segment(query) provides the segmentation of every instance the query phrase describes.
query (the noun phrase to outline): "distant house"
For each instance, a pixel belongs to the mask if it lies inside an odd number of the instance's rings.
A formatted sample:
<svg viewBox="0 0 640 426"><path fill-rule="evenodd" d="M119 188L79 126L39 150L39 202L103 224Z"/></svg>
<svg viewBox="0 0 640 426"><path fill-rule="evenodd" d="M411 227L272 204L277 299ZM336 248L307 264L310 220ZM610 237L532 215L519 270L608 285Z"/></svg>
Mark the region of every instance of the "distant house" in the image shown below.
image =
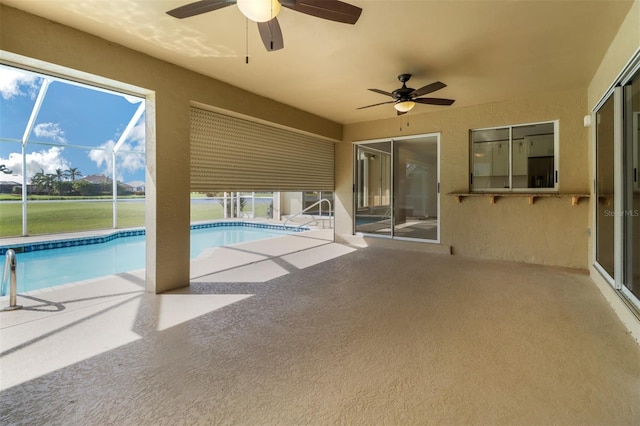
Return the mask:
<svg viewBox="0 0 640 426"><path fill-rule="evenodd" d="M6 173L0 173L0 194L10 194L13 192L13 188L17 186L22 187L22 176Z"/></svg>
<svg viewBox="0 0 640 426"><path fill-rule="evenodd" d="M110 192L113 181L110 177L107 176L94 174L95 175L88 175L76 180L76 182L87 182L91 184L94 189L87 191L85 189L85 195L95 195L101 193ZM117 182L118 190L118 194L131 194L137 191L134 186L120 182Z"/></svg>
<svg viewBox="0 0 640 426"><path fill-rule="evenodd" d="M130 187L132 187L134 192L145 192L145 182L143 181L132 181L127 183Z"/></svg>
<svg viewBox="0 0 640 426"><path fill-rule="evenodd" d="M108 184L112 183L112 179L106 176L102 175L89 175L83 177L77 180L83 181L87 181L93 184Z"/></svg>
<svg viewBox="0 0 640 426"><path fill-rule="evenodd" d="M132 193L136 190L131 185L124 183L118 182L118 192L121 193Z"/></svg>
<svg viewBox="0 0 640 426"><path fill-rule="evenodd" d="M0 193L5 194L9 194L13 193L13 188L16 187L22 187L22 184L18 182L12 181L0 181Z"/></svg>

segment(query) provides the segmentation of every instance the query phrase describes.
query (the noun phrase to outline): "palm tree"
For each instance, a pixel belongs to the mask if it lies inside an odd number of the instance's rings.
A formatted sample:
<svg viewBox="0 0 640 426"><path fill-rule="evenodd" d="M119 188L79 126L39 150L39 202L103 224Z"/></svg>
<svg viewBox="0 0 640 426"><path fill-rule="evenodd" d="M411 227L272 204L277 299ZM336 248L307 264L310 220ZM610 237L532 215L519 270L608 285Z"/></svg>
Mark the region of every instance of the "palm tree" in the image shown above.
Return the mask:
<svg viewBox="0 0 640 426"><path fill-rule="evenodd" d="M59 168L55 169L55 174L52 175L55 181L55 185L57 188L58 195L63 195L62 192L62 182L66 175L65 171Z"/></svg>
<svg viewBox="0 0 640 426"><path fill-rule="evenodd" d="M38 192L42 192L44 185L44 178L45 174L43 169L41 169L41 171L36 173L35 175L31 177L31 183L36 186Z"/></svg>
<svg viewBox="0 0 640 426"><path fill-rule="evenodd" d="M65 171L66 176L70 178L72 182L74 182L76 177L81 177L83 176L81 172L76 168L70 168Z"/></svg>
<svg viewBox="0 0 640 426"><path fill-rule="evenodd" d="M81 172L78 168L70 168L65 171L65 176L72 181L70 183L67 187L70 191L77 191L75 187L76 178L82 177L83 176Z"/></svg>
<svg viewBox="0 0 640 426"><path fill-rule="evenodd" d="M44 174L42 177L42 184L45 189L46 189L47 193L47 194L51 194L53 188L55 184L56 179L56 175L54 174Z"/></svg>
<svg viewBox="0 0 640 426"><path fill-rule="evenodd" d="M41 171L37 173L31 178L31 182L37 186L38 191L46 190L47 194L51 194L51 190L52 190L57 177L57 174L45 174L42 168Z"/></svg>

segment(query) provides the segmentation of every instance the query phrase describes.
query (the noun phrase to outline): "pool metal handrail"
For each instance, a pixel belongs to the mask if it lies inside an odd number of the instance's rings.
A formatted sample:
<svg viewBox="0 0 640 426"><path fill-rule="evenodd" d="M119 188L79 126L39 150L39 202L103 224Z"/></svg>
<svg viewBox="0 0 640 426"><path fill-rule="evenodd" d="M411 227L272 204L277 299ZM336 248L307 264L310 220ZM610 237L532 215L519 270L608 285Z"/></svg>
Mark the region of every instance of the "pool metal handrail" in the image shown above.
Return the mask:
<svg viewBox="0 0 640 426"><path fill-rule="evenodd" d="M10 289L9 306L4 308L4 310L15 310L23 308L21 305L17 305L17 278L16 274L17 264L17 260L14 249L9 249L6 253L6 258L3 277L2 282L2 294L4 294L5 285L8 277L10 274Z"/></svg>
<svg viewBox="0 0 640 426"><path fill-rule="evenodd" d="M287 218L283 225L286 228L289 221L297 217L302 215L311 209L317 206L320 206L320 213L321 211L321 205L324 201L328 204L329 210L328 208L329 213L328 217L329 221L329 229L333 229L332 222L332 213L331 202L327 199L323 198L307 207L301 211ZM299 228L317 220L312 215L311 219L306 222L298 224L297 228Z"/></svg>

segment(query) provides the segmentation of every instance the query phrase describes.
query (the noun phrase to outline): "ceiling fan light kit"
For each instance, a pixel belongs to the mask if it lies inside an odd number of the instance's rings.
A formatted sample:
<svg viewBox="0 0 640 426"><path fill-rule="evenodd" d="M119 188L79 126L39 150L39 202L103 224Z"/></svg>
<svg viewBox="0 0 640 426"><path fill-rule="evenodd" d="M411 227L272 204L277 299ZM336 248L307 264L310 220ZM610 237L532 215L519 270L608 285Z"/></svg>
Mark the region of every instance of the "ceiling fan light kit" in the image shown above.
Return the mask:
<svg viewBox="0 0 640 426"><path fill-rule="evenodd" d="M280 11L281 7L279 0L237 0L237 5L244 16L255 22L266 22L276 17Z"/></svg>
<svg viewBox="0 0 640 426"><path fill-rule="evenodd" d="M400 112L404 112L405 113L409 111L415 106L415 102L414 101L406 100L408 101L403 101L395 103L394 106L395 109Z"/></svg>

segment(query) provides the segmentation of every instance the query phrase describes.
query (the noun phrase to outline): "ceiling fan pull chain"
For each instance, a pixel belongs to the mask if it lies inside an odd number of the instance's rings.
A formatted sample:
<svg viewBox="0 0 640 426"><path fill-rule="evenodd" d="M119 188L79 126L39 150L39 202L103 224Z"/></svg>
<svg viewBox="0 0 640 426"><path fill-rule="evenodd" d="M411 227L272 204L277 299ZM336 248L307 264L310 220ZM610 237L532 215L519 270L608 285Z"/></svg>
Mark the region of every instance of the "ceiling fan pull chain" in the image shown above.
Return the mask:
<svg viewBox="0 0 640 426"><path fill-rule="evenodd" d="M248 64L249 62L249 55L248 48L249 50L248 43L248 29L249 21L247 17L246 20L245 33L245 37L246 47L245 45L246 51L246 62L244 63Z"/></svg>

